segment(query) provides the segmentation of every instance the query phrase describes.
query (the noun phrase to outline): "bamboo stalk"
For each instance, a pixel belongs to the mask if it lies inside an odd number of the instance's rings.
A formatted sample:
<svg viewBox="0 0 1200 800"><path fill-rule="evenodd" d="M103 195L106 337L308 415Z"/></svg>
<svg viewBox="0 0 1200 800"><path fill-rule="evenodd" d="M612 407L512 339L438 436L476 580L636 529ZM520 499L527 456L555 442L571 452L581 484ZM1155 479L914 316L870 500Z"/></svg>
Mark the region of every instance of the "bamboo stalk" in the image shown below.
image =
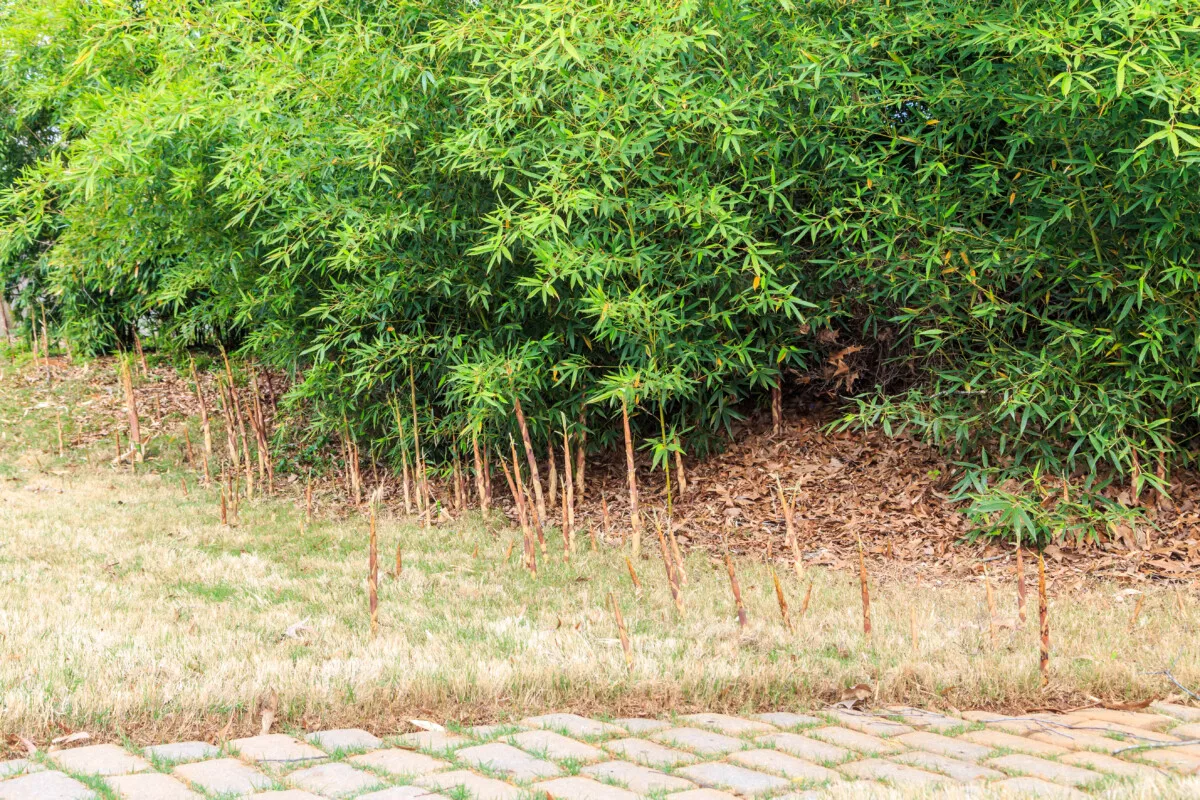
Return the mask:
<svg viewBox="0 0 1200 800"><path fill-rule="evenodd" d="M454 493L456 512L461 513L466 507L465 489L462 478L460 458L457 449L454 449L452 461L454 488Z"/></svg>
<svg viewBox="0 0 1200 800"><path fill-rule="evenodd" d="M870 638L872 630L870 612L870 599L865 560L862 543L860 538L858 542L858 548L860 572L860 583L862 603L863 627L865 637Z"/></svg>
<svg viewBox="0 0 1200 800"><path fill-rule="evenodd" d="M53 383L52 370L50 360L50 340L44 304L41 306L42 322L42 340L44 351L45 359L44 359L45 375L48 387L52 387Z"/></svg>
<svg viewBox="0 0 1200 800"><path fill-rule="evenodd" d="M1136 627L1137 622L1142 610L1145 599L1145 595L1140 595L1138 599L1128 625L1128 632L1133 633Z"/></svg>
<svg viewBox="0 0 1200 800"><path fill-rule="evenodd" d="M58 453L59 458L64 457L64 439L61 413L56 418Z"/></svg>
<svg viewBox="0 0 1200 800"><path fill-rule="evenodd" d="M1049 627L1044 558L1042 553L1039 549L1038 558L1039 621L1040 625L1040 639L1039 668L1043 689L1049 685L1049 663L1050 631Z"/></svg>
<svg viewBox="0 0 1200 800"><path fill-rule="evenodd" d="M995 597L988 570L985 564L984 572L986 595L989 617L989 634L992 647L995 648L998 642L998 637L996 619L997 610Z"/></svg>
<svg viewBox="0 0 1200 800"><path fill-rule="evenodd" d="M606 541L611 541L611 524L607 500L606 496L602 494L602 517L603 533Z"/></svg>
<svg viewBox="0 0 1200 800"><path fill-rule="evenodd" d="M368 593L370 620L370 632L373 639L377 634L379 625L378 614L378 548L376 518L376 507L375 498L373 497L370 505L369 516L369 544L368 567Z"/></svg>
<svg viewBox="0 0 1200 800"><path fill-rule="evenodd" d="M505 460L500 460L511 492L515 501L523 536L523 546L527 566L535 577L536 575L536 556L525 505L524 488L521 477L515 445L510 436L510 446L512 451L513 469L511 473Z"/></svg>
<svg viewBox="0 0 1200 800"><path fill-rule="evenodd" d="M477 498L481 512L486 515L488 511L488 500L487 491L484 482L484 472L481 454L478 441L478 432L472 432L472 442Z"/></svg>
<svg viewBox="0 0 1200 800"><path fill-rule="evenodd" d="M687 575L674 530L672 517L668 516L666 528L668 537L671 547L671 551L681 586L687 587L688 583Z"/></svg>
<svg viewBox="0 0 1200 800"><path fill-rule="evenodd" d="M622 416L627 465L627 477L630 501L630 520L632 536L632 553L635 558L640 555L642 530L641 519L638 504L638 493L632 437L629 420L627 401L622 396Z"/></svg>
<svg viewBox="0 0 1200 800"><path fill-rule="evenodd" d="M121 377L124 388L129 426L129 434L134 453L134 460L140 462L143 458L141 449L142 443L135 393L132 382L132 375L127 359L121 358Z"/></svg>
<svg viewBox="0 0 1200 800"><path fill-rule="evenodd" d="M306 478L305 497L305 521L310 522L312 518L313 500L312 483L311 474Z"/></svg>
<svg viewBox="0 0 1200 800"><path fill-rule="evenodd" d="M249 450L249 438L246 431L246 426L239 394L232 380L232 375L226 356L226 365L230 378L229 389L232 400L233 411L237 424L237 430L240 441L242 460L242 464L246 478L248 499L252 499L254 495L254 472Z"/></svg>
<svg viewBox="0 0 1200 800"><path fill-rule="evenodd" d="M579 437L575 455L575 466L574 470L575 484L575 492L581 503L584 499L586 492L585 474L586 468L586 452L587 440L586 411L581 407L578 417Z"/></svg>
<svg viewBox="0 0 1200 800"><path fill-rule="evenodd" d="M188 491L187 487L186 480L182 475L180 481L182 492L185 499L188 497Z"/></svg>
<svg viewBox="0 0 1200 800"><path fill-rule="evenodd" d="M418 499L418 511L424 515L424 527L428 530L431 526L431 519L432 513L423 456L420 444L419 422L415 389L415 372L411 362L409 366L410 378L410 391L413 419L414 459L414 477Z"/></svg>
<svg viewBox="0 0 1200 800"><path fill-rule="evenodd" d="M548 508L552 511L556 507L559 482L557 464L557 459L552 435L548 437L547 446L548 471L547 502Z"/></svg>
<svg viewBox="0 0 1200 800"><path fill-rule="evenodd" d="M812 581L810 579L806 592L804 599L803 599L799 615L802 619L808 610L812 593L813 585Z"/></svg>
<svg viewBox="0 0 1200 800"><path fill-rule="evenodd" d="M569 563L572 545L568 517L569 510L567 504L564 502L561 507L561 525L564 551L563 556L564 563ZM564 495L565 493L565 479L559 479L563 482Z"/></svg>
<svg viewBox="0 0 1200 800"><path fill-rule="evenodd" d="M660 544L661 553L666 571L669 589L678 612L682 617L684 613L684 605L682 595L675 574L673 560L668 550L668 546L660 524L655 519L655 526ZM626 563L631 563L628 558Z"/></svg>
<svg viewBox="0 0 1200 800"><path fill-rule="evenodd" d="M408 454L408 447L405 436L405 432L403 419L398 402L393 401L392 405L397 426L401 449L402 467L402 485L405 513L411 515L413 510L412 495L410 487L410 476Z"/></svg>
<svg viewBox="0 0 1200 800"><path fill-rule="evenodd" d="M534 525L539 543L544 544L543 524L546 518L546 507L537 463L534 453L528 428L519 397L514 396L514 407L527 461L529 466L531 482L533 486L536 502L534 517Z"/></svg>
<svg viewBox="0 0 1200 800"><path fill-rule="evenodd" d="M674 456L676 467L676 475L679 495L681 499L686 495L688 485L687 482L683 459L682 455L679 451L675 451Z"/></svg>
<svg viewBox="0 0 1200 800"><path fill-rule="evenodd" d="M183 429L185 447L186 463L190 467L194 464L194 456L189 430L185 422Z"/></svg>
<svg viewBox="0 0 1200 800"><path fill-rule="evenodd" d="M1026 587L1025 574L1022 555L1023 550L1019 537L1016 543L1016 577L1019 621L1023 625L1026 621L1026 596L1027 592Z"/></svg>
<svg viewBox="0 0 1200 800"><path fill-rule="evenodd" d="M219 408L225 424L226 444L231 464L235 470L240 467L240 458L237 447L236 435L232 417L232 401L227 399L224 385L219 375L216 380L218 392Z"/></svg>
<svg viewBox="0 0 1200 800"><path fill-rule="evenodd" d="M778 436L782 434L783 423L782 400L782 392L781 387L778 382L771 389L771 404L773 428L773 435Z"/></svg>
<svg viewBox="0 0 1200 800"><path fill-rule="evenodd" d="M135 329L134 336L135 349L140 362L143 378L148 378L148 367L143 348L141 343L140 338Z"/></svg>
<svg viewBox="0 0 1200 800"><path fill-rule="evenodd" d="M626 555L625 560L627 567L628 573L637 592L641 592L642 585L630 558Z"/></svg>
<svg viewBox="0 0 1200 800"><path fill-rule="evenodd" d="M724 557L731 588L734 597L739 627L744 631L747 624L748 620L739 584L731 555L726 544L724 551Z"/></svg>
<svg viewBox="0 0 1200 800"><path fill-rule="evenodd" d="M776 573L773 567L770 571L774 586L777 601L785 627L789 631L793 631L793 626L789 614L789 609L785 594Z"/></svg>
<svg viewBox="0 0 1200 800"><path fill-rule="evenodd" d="M633 667L633 655L626 625L614 592L610 591L609 594L610 601L616 622L621 644L628 670L632 671Z"/></svg>
<svg viewBox="0 0 1200 800"><path fill-rule="evenodd" d="M573 545L575 533L575 500L573 467L569 432L567 427L565 413L562 417L563 430L564 474L562 501L565 509L564 517L568 541Z"/></svg>
<svg viewBox="0 0 1200 800"><path fill-rule="evenodd" d="M598 544L594 526L590 521L585 523L587 528L590 544L590 548L591 552L598 552Z"/></svg>
<svg viewBox="0 0 1200 800"><path fill-rule="evenodd" d="M228 518L226 494L226 489L224 485L221 486L220 507L220 520L222 525L228 526Z"/></svg>

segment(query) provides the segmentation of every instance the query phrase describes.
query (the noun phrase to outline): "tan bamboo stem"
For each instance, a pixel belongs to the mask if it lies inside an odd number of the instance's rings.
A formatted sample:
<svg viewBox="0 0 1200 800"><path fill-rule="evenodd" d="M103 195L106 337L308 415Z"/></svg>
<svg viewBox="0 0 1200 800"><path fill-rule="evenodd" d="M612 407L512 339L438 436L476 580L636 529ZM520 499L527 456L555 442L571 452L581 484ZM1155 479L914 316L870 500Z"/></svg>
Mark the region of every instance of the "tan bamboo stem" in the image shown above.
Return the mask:
<svg viewBox="0 0 1200 800"><path fill-rule="evenodd" d="M790 631L793 629L789 614L789 609L785 594L781 584L773 567L771 573L778 605L786 629Z"/></svg>
<svg viewBox="0 0 1200 800"><path fill-rule="evenodd" d="M634 586L636 591L640 592L642 586L632 562L628 556L626 556L625 560L627 567L628 573Z"/></svg>
<svg viewBox="0 0 1200 800"><path fill-rule="evenodd" d="M209 417L200 382L195 367L194 360L189 353L189 363L191 376L195 385L203 436L204 454L210 458L212 454L212 441Z"/></svg>
<svg viewBox="0 0 1200 800"><path fill-rule="evenodd" d="M669 552L667 543L661 527L656 521L655 526L660 544L661 553L666 571L669 589L678 612L682 616L684 612L684 605L682 595L676 578L673 560Z"/></svg>
<svg viewBox="0 0 1200 800"><path fill-rule="evenodd" d="M633 667L633 656L627 629L618 603L614 593L610 590L609 595L610 602L614 615L622 648L627 665L628 670L632 671Z"/></svg>
<svg viewBox="0 0 1200 800"><path fill-rule="evenodd" d="M547 502L548 508L552 511L556 506L559 481L558 476L557 459L552 435L548 437L547 446L548 471Z"/></svg>
<svg viewBox="0 0 1200 800"><path fill-rule="evenodd" d="M581 503L584 499L586 494L586 484L585 480L587 435L586 420L586 412L581 408L578 416L579 436L575 456L575 466L574 470L575 484L575 493Z"/></svg>
<svg viewBox="0 0 1200 800"><path fill-rule="evenodd" d="M1026 585L1022 554L1023 550L1019 538L1016 544L1016 574L1018 605L1019 622L1023 625L1026 620Z"/></svg>
<svg viewBox="0 0 1200 800"><path fill-rule="evenodd" d="M546 507L537 462L534 453L532 443L519 397L514 397L514 407L527 461L529 466L530 474L536 500L534 519L534 526L540 543L544 544L543 524L546 519Z"/></svg>
<svg viewBox="0 0 1200 800"><path fill-rule="evenodd" d="M623 396L622 401L622 416L627 465L627 477L630 501L630 517L632 541L632 553L635 558L640 555L642 530L640 514L638 504L638 493L633 443L629 419L627 402Z"/></svg>
<svg viewBox="0 0 1200 800"><path fill-rule="evenodd" d="M748 623L748 619L743 600L732 557L726 545L724 554L725 562L732 593L734 597L737 616L739 626L743 631Z"/></svg>
<svg viewBox="0 0 1200 800"><path fill-rule="evenodd" d="M564 517L567 534L568 542L573 544L575 531L575 498L574 479L571 450L570 435L567 428L565 414L562 418L563 426L564 478L563 485L563 493Z"/></svg>
<svg viewBox="0 0 1200 800"><path fill-rule="evenodd" d="M142 461L142 442L135 393L132 381L132 374L127 359L121 358L121 377L123 384L127 408L127 413L130 430L129 434L134 453L134 461Z"/></svg>
<svg viewBox="0 0 1200 800"><path fill-rule="evenodd" d="M870 612L870 599L865 560L861 538L858 543L859 562L860 570L860 583L862 603L863 625L864 637L870 638L872 630Z"/></svg>
<svg viewBox="0 0 1200 800"><path fill-rule="evenodd" d="M1050 632L1048 616L1048 607L1046 587L1044 559L1043 555L1039 550L1038 557L1039 620L1040 624L1040 638L1039 669L1043 688L1049 685Z"/></svg>
<svg viewBox="0 0 1200 800"><path fill-rule="evenodd" d="M375 504L373 500L370 505L368 573L368 592L371 636L375 637L378 631L379 624L378 613L378 548Z"/></svg>
<svg viewBox="0 0 1200 800"><path fill-rule="evenodd" d="M783 426L782 397L781 385L777 384L771 388L771 404L773 428L773 435L777 436L781 435Z"/></svg>
<svg viewBox="0 0 1200 800"><path fill-rule="evenodd" d="M481 512L486 515L488 511L489 500L487 491L484 481L484 472L482 459L478 441L478 432L472 432L472 442L477 498Z"/></svg>

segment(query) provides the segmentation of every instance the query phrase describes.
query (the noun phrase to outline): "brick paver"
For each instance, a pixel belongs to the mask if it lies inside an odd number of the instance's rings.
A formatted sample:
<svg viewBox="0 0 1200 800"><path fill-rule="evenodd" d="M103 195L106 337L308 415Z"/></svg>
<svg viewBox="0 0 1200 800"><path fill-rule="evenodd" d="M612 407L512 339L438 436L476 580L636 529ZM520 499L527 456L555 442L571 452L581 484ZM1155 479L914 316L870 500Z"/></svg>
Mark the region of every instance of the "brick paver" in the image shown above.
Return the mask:
<svg viewBox="0 0 1200 800"><path fill-rule="evenodd" d="M864 712L835 709L768 712L754 715L694 714L659 720L624 718L614 723L568 714L549 714L508 724L396 735L353 729L270 734L231 741L225 750L202 742L161 743L139 752L109 743L57 750L0 763L0 800L198 800L209 797L250 797L259 800L450 800L630 800L650 796L660 800L824 800L832 796L885 796L892 791L944 793L946 797L1009 792L1014 796L1083 797L1119 778L1121 787L1155 781L1146 796L1188 796L1184 778L1200 774L1200 746L1181 744L1198 733L1189 706L1161 706L1142 713L1089 709L1071 714L1037 714L1014 718L977 711L956 715L898 706ZM1160 742L1168 747L1129 749Z"/></svg>
<svg viewBox="0 0 1200 800"><path fill-rule="evenodd" d="M98 796L80 782L58 771L44 771L33 774L26 774L0 781L0 800L93 800Z"/></svg>
<svg viewBox="0 0 1200 800"><path fill-rule="evenodd" d="M55 763L66 771L78 774L104 776L137 773L150 769L150 764L140 757L128 753L119 746L112 744L101 744L54 752L50 756Z"/></svg>
<svg viewBox="0 0 1200 800"><path fill-rule="evenodd" d="M203 800L202 796L188 788L184 783L168 775L160 773L141 773L109 777L106 782L122 800Z"/></svg>
<svg viewBox="0 0 1200 800"><path fill-rule="evenodd" d="M581 772L598 780L617 783L639 794L662 793L694 788L695 784L684 778L666 773L644 766L623 761L610 761L582 768Z"/></svg>

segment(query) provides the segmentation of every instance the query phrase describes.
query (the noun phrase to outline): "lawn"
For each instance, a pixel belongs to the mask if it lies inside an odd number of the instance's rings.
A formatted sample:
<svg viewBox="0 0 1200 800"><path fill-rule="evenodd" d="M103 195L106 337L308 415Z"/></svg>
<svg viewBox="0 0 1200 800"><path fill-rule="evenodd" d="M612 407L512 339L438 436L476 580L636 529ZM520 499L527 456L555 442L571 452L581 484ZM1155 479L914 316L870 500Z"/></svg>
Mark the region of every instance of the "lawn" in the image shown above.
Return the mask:
<svg viewBox="0 0 1200 800"><path fill-rule="evenodd" d="M221 525L219 494L179 461L183 416L165 414L146 464L114 467L111 442L70 443L88 423L82 406L99 391L79 369L48 390L28 366L0 360L0 730L41 741L74 729L141 742L255 731L259 702L276 692L281 724L299 727L355 725L387 734L412 717L469 722L504 720L547 710L619 715L691 710L738 710L819 707L853 684L870 683L881 700L940 707L1022 710L1166 696L1172 688L1156 671L1169 668L1188 685L1200 684L1199 608L1194 590L1146 584L1135 594L1124 585L1095 582L1066 596L1051 585L1052 681L1044 691L1039 684L1035 601L1026 627L991 629L983 584L871 578L872 636L863 637L857 574L809 567L799 576L784 562L774 564L789 602L795 630L783 626L768 563L747 557L735 562L749 618L740 630L724 564L700 552L687 555L683 614L676 612L656 549L634 564L642 587L635 589L626 566L627 551L603 541L594 552L584 538L568 564L552 529L535 579L520 564L519 534L499 512L485 520L475 513L425 531L391 508L380 509L380 630L371 637L366 592L368 521L366 513L324 500L312 522L306 522L300 482L282 482L276 496L242 502L235 526ZM1011 566L990 564L1002 620L1016 617ZM634 663L627 667L609 600L612 593L629 628ZM59 414L68 430L64 455L56 452ZM403 555L402 573L392 576L397 547Z"/></svg>

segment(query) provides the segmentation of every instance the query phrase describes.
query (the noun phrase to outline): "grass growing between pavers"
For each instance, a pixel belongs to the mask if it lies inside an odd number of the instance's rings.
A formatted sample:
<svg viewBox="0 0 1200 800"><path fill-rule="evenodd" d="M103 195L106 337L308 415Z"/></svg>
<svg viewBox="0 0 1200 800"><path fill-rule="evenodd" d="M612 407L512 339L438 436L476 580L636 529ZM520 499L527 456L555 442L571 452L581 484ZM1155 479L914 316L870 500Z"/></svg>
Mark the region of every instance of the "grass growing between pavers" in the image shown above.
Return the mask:
<svg viewBox="0 0 1200 800"><path fill-rule="evenodd" d="M767 566L747 558L737 564L751 624L740 632L723 565L701 554L688 555L683 617L675 611L657 553L636 565L644 588L635 593L620 550L608 545L593 554L583 536L569 565L562 563L560 537L550 529L536 580L519 565L519 533L497 516L487 521L472 515L428 532L387 511L378 525L384 571L398 543L405 553L403 574L380 581L381 631L370 638L366 596L367 522L364 514L305 523L296 485L285 485L280 497L243 502L234 528L220 525L217 488L203 486L179 461L182 418L165 421L138 473L108 466L112 448L102 443L57 455L56 421L61 414L70 440L73 408L87 402L88 391L77 383L63 382L52 393L14 379L0 381L0 532L0 730L43 740L69 729L144 743L255 732L259 699L277 691L279 726L362 727L381 735L397 732L412 718L490 722L553 710L625 716L687 710L740 711L819 707L849 685L866 682L878 687L878 700L922 705L1011 709L1074 704L1088 695L1124 700L1164 693L1162 678L1143 674L1169 665L1185 683L1200 683L1196 596L1173 588L1149 587L1134 631L1117 586L1098 583L1076 593L1051 596L1053 683L1046 693L1038 687L1036 621L991 645L983 587L885 582L872 585L873 636L863 639L856 575L810 567L802 577L776 566L793 608L796 632L784 630ZM617 594L633 644L634 668L627 670L608 600L609 590ZM993 575L1005 615L1016 615L1010 576ZM811 605L802 619L796 611L811 580ZM910 609L915 609L919 643L912 647ZM296 639L284 633L304 620Z"/></svg>

